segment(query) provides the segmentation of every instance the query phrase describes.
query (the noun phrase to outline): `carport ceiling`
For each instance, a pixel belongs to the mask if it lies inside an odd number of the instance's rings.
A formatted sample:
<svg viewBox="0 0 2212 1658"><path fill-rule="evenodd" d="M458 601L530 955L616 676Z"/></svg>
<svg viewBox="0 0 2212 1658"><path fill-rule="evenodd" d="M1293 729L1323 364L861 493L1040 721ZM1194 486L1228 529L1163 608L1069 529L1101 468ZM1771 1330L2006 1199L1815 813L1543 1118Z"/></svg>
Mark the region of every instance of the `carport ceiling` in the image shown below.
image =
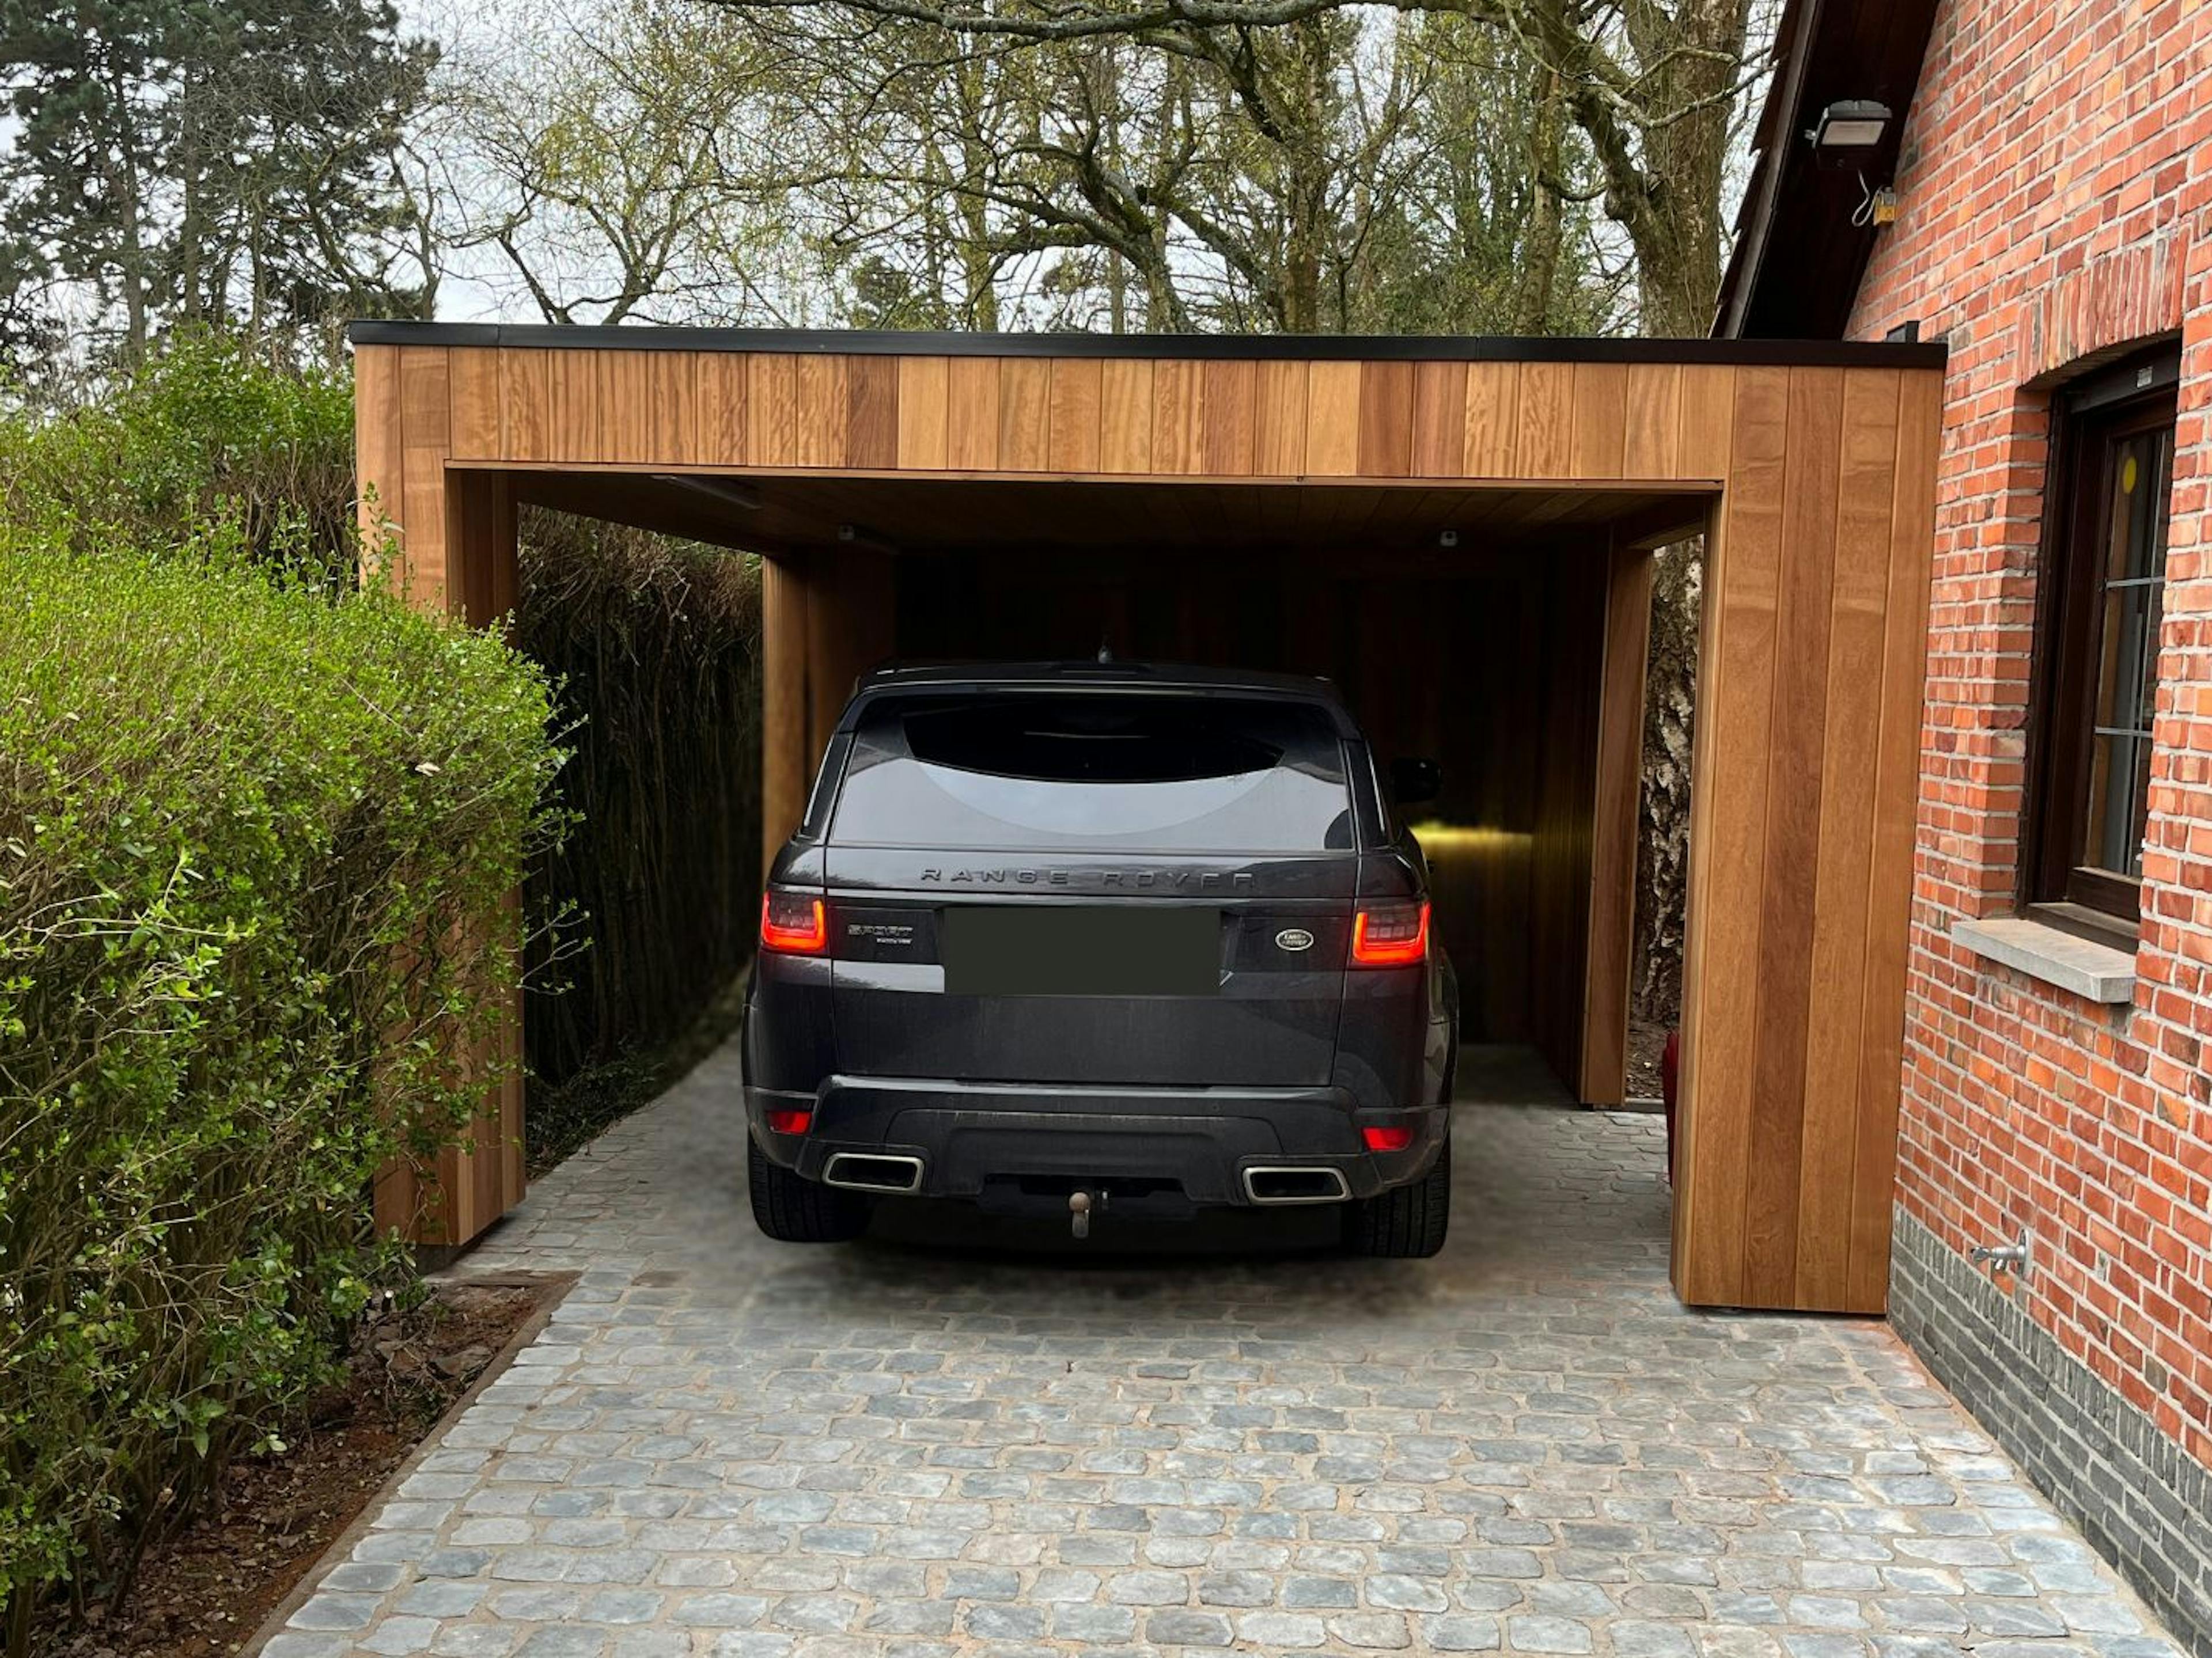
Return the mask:
<svg viewBox="0 0 2212 1658"><path fill-rule="evenodd" d="M1630 489L1515 488L1297 482L1066 481L1052 479L527 471L514 474L524 502L773 554L853 544L892 552L1013 551L1042 547L1291 554L1425 550L1444 545L1447 531L1459 548L1476 551L1587 536L1611 525L1632 541L1698 527L1709 498L1705 494Z"/></svg>

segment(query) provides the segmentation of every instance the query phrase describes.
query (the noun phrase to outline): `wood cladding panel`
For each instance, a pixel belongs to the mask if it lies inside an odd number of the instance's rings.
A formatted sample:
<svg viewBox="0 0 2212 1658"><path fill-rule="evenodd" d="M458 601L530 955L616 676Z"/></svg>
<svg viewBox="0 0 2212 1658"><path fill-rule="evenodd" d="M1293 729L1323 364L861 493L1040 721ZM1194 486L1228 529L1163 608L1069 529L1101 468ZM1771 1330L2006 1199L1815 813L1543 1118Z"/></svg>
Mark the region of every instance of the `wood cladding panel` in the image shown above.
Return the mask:
<svg viewBox="0 0 2212 1658"><path fill-rule="evenodd" d="M1103 446L1103 361L1093 359L1068 359L1050 364L1048 466L1054 471L1095 472L1100 469Z"/></svg>
<svg viewBox="0 0 2212 1658"><path fill-rule="evenodd" d="M1653 556L1639 550L1614 550L1609 558L1601 652L1589 866L1590 911L1585 972L1579 1096L1586 1105L1618 1106L1626 1099L1630 993L1633 952L1644 700L1652 592Z"/></svg>
<svg viewBox="0 0 2212 1658"><path fill-rule="evenodd" d="M1691 899L1691 942L1701 950L1701 970L1685 981L1685 1029L1697 1055L1693 1091L1685 1096L1693 1122L1694 1151L1679 1184L1675 1283L1683 1298L1695 1304L1742 1304L1745 1194L1755 1106L1753 1067L1758 1048L1756 981L1765 883L1769 729L1774 673L1776 592L1782 543L1781 507L1789 405L1788 370L1741 369L1735 377L1729 479L1704 589L1709 642L1700 659L1698 736L1709 740L1692 775L1692 840L1698 859Z"/></svg>
<svg viewBox="0 0 2212 1658"><path fill-rule="evenodd" d="M1000 425L997 451L997 470L1018 472L1045 471L1049 464L1051 437L1051 385L1053 364L1042 359L1008 359L1000 366Z"/></svg>
<svg viewBox="0 0 2212 1658"><path fill-rule="evenodd" d="M1146 360L1109 360L1101 366L1099 469L1105 473L1147 473L1152 470L1152 416L1154 365Z"/></svg>
<svg viewBox="0 0 2212 1658"><path fill-rule="evenodd" d="M373 559L396 549L396 525L404 522L404 478L401 461L404 442L400 416L400 371L398 349L391 347L363 347L355 354L355 386L356 449L356 500L364 548Z"/></svg>
<svg viewBox="0 0 2212 1658"><path fill-rule="evenodd" d="M1674 1281L1685 1299L1699 1303L1879 1313L1885 1302L1922 690L1939 376L1918 372L1802 367L1735 369L1727 496L1708 567L1706 633L1693 800L1691 917L1686 962L1685 1179L1678 1197ZM1685 440L1714 390L1701 370L1684 370ZM1711 464L1701 436L1683 465Z"/></svg>
<svg viewBox="0 0 2212 1658"><path fill-rule="evenodd" d="M953 470L993 471L998 469L1000 423L1000 362L990 358L955 358L950 361L947 399L947 465Z"/></svg>
<svg viewBox="0 0 2212 1658"><path fill-rule="evenodd" d="M1869 916L1856 1113L1857 1121L1845 1305L1865 1310L1882 1306L1888 1282L1912 888L1937 470L1942 410L1942 380L1936 374L1912 374L1900 377L1883 641L1880 725L1873 795L1873 842L1866 899Z"/></svg>
<svg viewBox="0 0 2212 1658"><path fill-rule="evenodd" d="M847 415L843 465L860 469L888 469L898 465L900 366L897 359L879 356L852 359L847 383Z"/></svg>
<svg viewBox="0 0 2212 1658"><path fill-rule="evenodd" d="M691 446L697 462L712 466L744 465L747 455L748 409L748 380L746 358L731 354L702 354L695 364L695 406L698 425Z"/></svg>
<svg viewBox="0 0 2212 1658"><path fill-rule="evenodd" d="M1255 364L1255 472L1266 477L1295 477L1306 471L1310 369L1305 361L1269 361Z"/></svg>
<svg viewBox="0 0 2212 1658"><path fill-rule="evenodd" d="M489 348L454 348L448 354L451 452L455 459L489 459L501 458L503 453L500 353Z"/></svg>
<svg viewBox="0 0 2212 1658"><path fill-rule="evenodd" d="M900 468L926 471L943 470L949 465L947 433L949 361L942 357L915 357L901 360L899 367L897 447L896 465Z"/></svg>

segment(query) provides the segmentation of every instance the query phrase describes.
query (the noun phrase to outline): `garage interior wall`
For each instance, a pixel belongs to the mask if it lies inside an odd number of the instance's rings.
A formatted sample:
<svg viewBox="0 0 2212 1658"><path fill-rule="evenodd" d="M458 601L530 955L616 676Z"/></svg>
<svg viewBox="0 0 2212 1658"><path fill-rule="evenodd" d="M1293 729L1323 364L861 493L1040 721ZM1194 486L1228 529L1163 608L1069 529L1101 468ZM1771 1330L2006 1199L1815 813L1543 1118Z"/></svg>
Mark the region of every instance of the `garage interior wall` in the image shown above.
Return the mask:
<svg viewBox="0 0 2212 1658"><path fill-rule="evenodd" d="M1692 1303L1878 1312L1885 1290L1941 348L1691 342L1146 339L805 334L374 324L354 331L365 525L395 544L414 597L489 622L513 592L514 507L520 500L694 536L764 555L764 827L781 840L855 675L890 655L1090 653L1097 647L1331 671L1385 752L1435 754L1457 780L1437 815L1470 835L1462 868L1439 854L1438 895L1478 971L1470 1003L1482 1032L1523 1030L1587 1100L1615 1102L1625 1020L1650 548L1661 537L1709 528L1684 1018L1684 1148L1674 1244L1676 1290ZM465 1195L445 1230L467 1236L520 1195L457 1151L425 1176ZM1521 919L1524 969L1496 940Z"/></svg>

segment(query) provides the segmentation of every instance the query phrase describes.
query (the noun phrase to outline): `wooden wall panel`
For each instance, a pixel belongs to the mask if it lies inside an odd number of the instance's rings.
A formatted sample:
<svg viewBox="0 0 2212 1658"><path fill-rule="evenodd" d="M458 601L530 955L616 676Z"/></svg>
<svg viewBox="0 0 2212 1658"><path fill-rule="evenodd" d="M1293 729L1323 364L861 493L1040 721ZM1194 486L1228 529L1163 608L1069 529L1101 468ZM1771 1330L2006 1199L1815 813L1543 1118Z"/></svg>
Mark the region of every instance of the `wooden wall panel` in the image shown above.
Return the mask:
<svg viewBox="0 0 2212 1658"><path fill-rule="evenodd" d="M996 465L1000 471L1021 472L1044 471L1049 464L1052 364L1042 359L1018 358L1006 360L1000 367L1000 424Z"/></svg>
<svg viewBox="0 0 2212 1658"><path fill-rule="evenodd" d="M1306 471L1310 369L1307 362L1269 361L1256 364L1255 398L1255 472L1267 477L1294 477Z"/></svg>
<svg viewBox="0 0 2212 1658"><path fill-rule="evenodd" d="M900 367L896 358L872 356L852 358L848 368L845 445L841 464L855 469L888 469L898 465Z"/></svg>
<svg viewBox="0 0 2212 1658"><path fill-rule="evenodd" d="M1532 362L1520 365L1516 422L1513 474L1528 478L1559 478L1571 475L1572 399L1575 365L1563 363Z"/></svg>
<svg viewBox="0 0 2212 1658"><path fill-rule="evenodd" d="M1634 945L1644 701L1651 604L1653 555L1639 550L1617 549L1610 554L1601 648L1589 875L1590 898L1578 1096L1586 1105L1618 1106L1626 1099L1630 992Z"/></svg>
<svg viewBox="0 0 2212 1658"><path fill-rule="evenodd" d="M372 558L398 555L397 525L404 523L404 511L398 349L392 347L365 347L356 351L355 360L356 462L356 494L357 513L364 549Z"/></svg>
<svg viewBox="0 0 2212 1658"><path fill-rule="evenodd" d="M528 462L549 460L556 458L550 425L553 416L551 379L552 351L518 349L498 352L503 458Z"/></svg>
<svg viewBox="0 0 2212 1658"><path fill-rule="evenodd" d="M1151 446L1152 471L1158 473L1189 475L1203 472L1205 432L1203 363L1193 361L1160 360L1153 363L1153 411Z"/></svg>
<svg viewBox="0 0 2212 1658"><path fill-rule="evenodd" d="M545 352L544 453L547 459L563 461L597 461L602 459L600 409L603 394L593 359L598 355L569 351Z"/></svg>
<svg viewBox="0 0 2212 1658"><path fill-rule="evenodd" d="M1692 1150L1677 1187L1676 1286L1694 1304L1744 1304L1743 1219L1755 1095L1753 1071L1758 1048L1756 1000L1765 846L1769 732L1774 672L1776 592L1782 551L1782 497L1790 398L1787 369L1749 367L1735 375L1729 479L1704 588L1710 641L1700 659L1698 736L1708 742L1692 780L1692 841L1699 857L1691 896L1691 942L1700 950L1700 971L1686 978L1684 1023L1698 1061L1686 1102L1694 1122Z"/></svg>
<svg viewBox="0 0 2212 1658"><path fill-rule="evenodd" d="M1518 452L1520 364L1485 362L1468 365L1463 446L1467 474L1477 477L1501 477L1515 476Z"/></svg>
<svg viewBox="0 0 2212 1658"><path fill-rule="evenodd" d="M647 354L646 421L650 440L642 459L656 464L698 462L706 459L700 439L702 423L698 403L700 355L695 353L658 351Z"/></svg>
<svg viewBox="0 0 2212 1658"><path fill-rule="evenodd" d="M762 640L763 870L801 821L808 784L810 713L806 672L810 637L809 590L805 571L793 561L767 557L762 564Z"/></svg>
<svg viewBox="0 0 2212 1658"><path fill-rule="evenodd" d="M1316 477L1347 477L1358 474L1360 451L1361 365L1356 362L1315 361L1309 368L1307 440L1307 472Z"/></svg>
<svg viewBox="0 0 2212 1658"><path fill-rule="evenodd" d="M822 353L802 353L796 357L794 417L796 429L793 459L799 467L823 468L843 466L846 460L851 413L850 381L854 359Z"/></svg>
<svg viewBox="0 0 2212 1658"><path fill-rule="evenodd" d="M1901 376L1884 623L1880 725L1875 768L1862 1045L1859 1053L1850 1255L1844 1304L1862 1311L1881 1306L1888 1283L1913 877L1937 470L1942 410L1942 376L1921 372Z"/></svg>
<svg viewBox="0 0 2212 1658"><path fill-rule="evenodd" d="M1413 404L1410 471L1418 476L1454 477L1464 476L1468 413L1467 364L1460 362L1426 362L1416 366Z"/></svg>
<svg viewBox="0 0 2212 1658"><path fill-rule="evenodd" d="M503 457L500 353L489 348L456 348L450 349L448 368L450 405L451 452L455 459L493 459Z"/></svg>
<svg viewBox="0 0 2212 1658"><path fill-rule="evenodd" d="M1795 1285L1807 1294L1848 1280L1856 1132L1857 1056L1863 1042L1864 983L1884 636L1898 426L1899 376L1875 372L1854 375L1843 386L1822 732L1818 762L1820 778L1802 1089L1803 1120L1793 1220Z"/></svg>
<svg viewBox="0 0 2212 1658"><path fill-rule="evenodd" d="M593 453L599 460L616 463L640 463L652 459L653 444L649 352L627 350L596 354L594 384L596 389L598 437Z"/></svg>
<svg viewBox="0 0 2212 1658"><path fill-rule="evenodd" d="M1068 359L1050 364L1049 434L1048 466L1054 471L1093 473L1100 470L1103 435L1103 362L1095 359Z"/></svg>
<svg viewBox="0 0 2212 1658"><path fill-rule="evenodd" d="M1540 663L1539 762L1530 859L1530 1017L1532 1038L1554 1072L1577 1092L1583 1078L1593 890L1592 853L1602 643L1607 598L1609 556L1601 543L1547 562Z"/></svg>
<svg viewBox="0 0 2212 1658"><path fill-rule="evenodd" d="M1257 365L1249 361L1206 361L1202 367L1200 468L1207 473L1224 477L1247 477L1257 471Z"/></svg>
<svg viewBox="0 0 2212 1658"><path fill-rule="evenodd" d="M1106 473L1147 473L1152 470L1152 423L1154 365L1148 360L1110 360L1102 364L1100 469Z"/></svg>
<svg viewBox="0 0 2212 1658"><path fill-rule="evenodd" d="M1574 365L1567 476L1589 479L1611 479L1623 477L1629 367L1623 364L1584 362Z"/></svg>
<svg viewBox="0 0 2212 1658"><path fill-rule="evenodd" d="M799 442L798 430L798 360L793 355L763 353L745 356L746 459L753 465L794 465L799 464Z"/></svg>
<svg viewBox="0 0 2212 1658"><path fill-rule="evenodd" d="M1391 361L1361 364L1358 414L1358 472L1364 477L1401 477L1412 474L1415 366L1413 362Z"/></svg>
<svg viewBox="0 0 2212 1658"><path fill-rule="evenodd" d="M1709 561L1693 815L1691 914L1686 965L1685 1177L1677 1204L1675 1282L1685 1299L1699 1303L1877 1313L1884 1307L1905 987L1904 961L1923 677L1938 378L1929 372L1805 367L1736 369L1726 502ZM1683 437L1696 429L1687 411L1712 392L1701 370L1685 369Z"/></svg>
<svg viewBox="0 0 2212 1658"><path fill-rule="evenodd" d="M1790 1305L1796 1294L1799 1175L1805 1124L1803 1109L1775 1108L1783 1102L1802 1102L1804 1093L1821 805L1827 782L1820 756L1826 717L1840 438L1842 377L1838 369L1790 369L1771 711L1766 734L1768 779L1757 977L1759 1039L1753 1068L1754 1108L1750 1130L1744 1236L1746 1285L1754 1304Z"/></svg>
<svg viewBox="0 0 2212 1658"><path fill-rule="evenodd" d="M748 453L747 359L734 354L701 354L695 366L695 392L698 426L693 444L694 456L701 464L714 465L744 465Z"/></svg>
<svg viewBox="0 0 2212 1658"><path fill-rule="evenodd" d="M948 465L954 470L990 471L998 468L1000 422L1000 361L988 358L954 358L950 362L947 405Z"/></svg>
<svg viewBox="0 0 2212 1658"><path fill-rule="evenodd" d="M1625 388L1625 426L1620 474L1629 478L1662 479L1676 477L1681 452L1681 408L1682 367L1675 364L1638 364L1628 367Z"/></svg>
<svg viewBox="0 0 2212 1658"><path fill-rule="evenodd" d="M899 360L897 467L929 471L945 469L949 464L947 418L949 374L949 361L940 357L914 357Z"/></svg>

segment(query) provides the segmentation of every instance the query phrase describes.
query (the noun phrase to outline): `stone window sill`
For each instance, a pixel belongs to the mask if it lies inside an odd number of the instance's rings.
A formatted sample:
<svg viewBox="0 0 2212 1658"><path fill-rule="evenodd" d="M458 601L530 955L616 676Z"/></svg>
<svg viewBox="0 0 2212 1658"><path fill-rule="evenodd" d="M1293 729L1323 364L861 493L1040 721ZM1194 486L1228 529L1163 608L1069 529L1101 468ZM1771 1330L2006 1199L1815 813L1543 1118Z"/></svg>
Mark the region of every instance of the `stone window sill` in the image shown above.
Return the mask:
<svg viewBox="0 0 2212 1658"><path fill-rule="evenodd" d="M2087 939L2031 917L2006 917L1984 920L1960 919L1953 923L1950 935L1984 958L2102 1005L2129 1004L2134 999L2136 966L2133 953Z"/></svg>

